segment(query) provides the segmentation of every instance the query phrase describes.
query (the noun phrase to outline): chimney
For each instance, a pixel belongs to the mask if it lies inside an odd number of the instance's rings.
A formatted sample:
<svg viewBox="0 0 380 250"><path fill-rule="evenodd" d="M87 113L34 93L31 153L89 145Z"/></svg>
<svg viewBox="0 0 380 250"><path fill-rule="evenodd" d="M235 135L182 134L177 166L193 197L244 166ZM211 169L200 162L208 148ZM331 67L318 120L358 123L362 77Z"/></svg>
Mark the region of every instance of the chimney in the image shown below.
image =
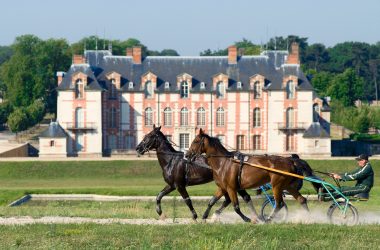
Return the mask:
<svg viewBox="0 0 380 250"><path fill-rule="evenodd" d="M134 48L133 46L133 63L136 64L141 64L142 62L142 51L141 47L139 47L135 46Z"/></svg>
<svg viewBox="0 0 380 250"><path fill-rule="evenodd" d="M128 56L132 57L133 56L133 52L132 48L127 48L126 51L126 56Z"/></svg>
<svg viewBox="0 0 380 250"><path fill-rule="evenodd" d="M228 49L228 64L237 64L237 47L235 46L229 46Z"/></svg>
<svg viewBox="0 0 380 250"><path fill-rule="evenodd" d="M81 55L74 55L73 58L73 64L83 64L87 63L85 61L85 57Z"/></svg>
<svg viewBox="0 0 380 250"><path fill-rule="evenodd" d="M285 63L290 64L300 64L299 55L299 47L298 43L294 42L291 45L291 51L289 55L288 54L287 62Z"/></svg>
<svg viewBox="0 0 380 250"><path fill-rule="evenodd" d="M57 78L57 82L58 86L60 85L62 81L65 74L65 72L60 71L56 73Z"/></svg>

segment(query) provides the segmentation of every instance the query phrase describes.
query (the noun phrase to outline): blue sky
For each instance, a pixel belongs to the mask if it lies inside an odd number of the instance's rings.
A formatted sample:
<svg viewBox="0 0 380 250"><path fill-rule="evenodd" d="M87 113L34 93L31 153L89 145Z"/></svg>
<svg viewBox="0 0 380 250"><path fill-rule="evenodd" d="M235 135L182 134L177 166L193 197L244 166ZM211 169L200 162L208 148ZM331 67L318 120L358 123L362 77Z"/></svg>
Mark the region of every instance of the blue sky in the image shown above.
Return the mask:
<svg viewBox="0 0 380 250"><path fill-rule="evenodd" d="M223 0L192 0L188 1L178 0L76 0L58 1L54 0L5 0L1 2L0 29L0 45L10 45L18 35L33 34L43 39L52 38L65 38L71 43L75 42L86 36L95 35L112 39L125 40L132 37L138 39L152 50L161 50L167 48L175 49L182 55L197 55L202 51L209 48L214 50L225 48L237 41L246 38L257 44L267 41L270 37L292 34L309 38L309 43L319 42L329 46L345 41L361 41L369 43L375 43L380 41L380 0L355 1L333 0L321 0L317 1L307 0L276 0L272 1L240 0L227 1Z"/></svg>

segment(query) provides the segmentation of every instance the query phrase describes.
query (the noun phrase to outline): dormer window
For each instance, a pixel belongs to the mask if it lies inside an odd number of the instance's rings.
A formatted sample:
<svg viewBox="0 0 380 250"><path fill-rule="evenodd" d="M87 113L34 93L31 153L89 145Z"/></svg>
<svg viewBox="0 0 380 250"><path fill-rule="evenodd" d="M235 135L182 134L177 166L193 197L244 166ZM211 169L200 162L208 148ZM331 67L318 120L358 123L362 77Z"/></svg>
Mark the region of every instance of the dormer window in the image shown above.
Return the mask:
<svg viewBox="0 0 380 250"><path fill-rule="evenodd" d="M224 98L225 96L225 84L223 82L219 82L217 83L216 96L218 98Z"/></svg>
<svg viewBox="0 0 380 250"><path fill-rule="evenodd" d="M237 82L237 89L241 89L242 87L242 83L241 82Z"/></svg>
<svg viewBox="0 0 380 250"><path fill-rule="evenodd" d="M149 81L145 83L145 98L149 99L153 98L153 85L151 81Z"/></svg>
<svg viewBox="0 0 380 250"><path fill-rule="evenodd" d="M129 82L129 87L127 88L132 89L133 89L134 85L134 83L133 82Z"/></svg>
<svg viewBox="0 0 380 250"><path fill-rule="evenodd" d="M181 98L188 98L189 96L189 85L187 81L185 81L181 83L180 94L181 94Z"/></svg>
<svg viewBox="0 0 380 250"><path fill-rule="evenodd" d="M295 86L293 81L291 80L287 82L286 87L286 95L287 99L294 99L295 97Z"/></svg>
<svg viewBox="0 0 380 250"><path fill-rule="evenodd" d="M165 89L169 89L170 87L170 86L169 82L165 82L165 86L164 84Z"/></svg>
<svg viewBox="0 0 380 250"><path fill-rule="evenodd" d="M260 99L261 97L262 92L261 85L259 81L256 81L253 86L254 99Z"/></svg>
<svg viewBox="0 0 380 250"><path fill-rule="evenodd" d="M84 85L82 79L77 79L75 83L75 97L78 99L82 99L84 95L83 96L84 89Z"/></svg>
<svg viewBox="0 0 380 250"><path fill-rule="evenodd" d="M205 84L206 83L202 82L200 84L200 89L203 89L201 90L205 89Z"/></svg>
<svg viewBox="0 0 380 250"><path fill-rule="evenodd" d="M108 96L112 99L115 99L116 97L116 87L115 83L116 83L115 79L111 79L110 92L110 96Z"/></svg>

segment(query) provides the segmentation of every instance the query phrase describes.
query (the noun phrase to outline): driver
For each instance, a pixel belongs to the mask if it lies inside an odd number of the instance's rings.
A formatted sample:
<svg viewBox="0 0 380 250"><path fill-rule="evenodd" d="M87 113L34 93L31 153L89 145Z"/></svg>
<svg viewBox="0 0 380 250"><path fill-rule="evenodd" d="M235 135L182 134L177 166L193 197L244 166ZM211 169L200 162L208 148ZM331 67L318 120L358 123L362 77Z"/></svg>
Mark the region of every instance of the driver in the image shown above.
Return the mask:
<svg viewBox="0 0 380 250"><path fill-rule="evenodd" d="M368 159L368 155L362 154L355 158L359 167L353 171L344 173L343 174L331 173L331 176L341 181L352 181L356 180L357 181L356 185L352 187L350 186L342 186L340 190L344 196L352 196L360 194L362 198L368 198L370 190L373 186L374 180L374 173Z"/></svg>

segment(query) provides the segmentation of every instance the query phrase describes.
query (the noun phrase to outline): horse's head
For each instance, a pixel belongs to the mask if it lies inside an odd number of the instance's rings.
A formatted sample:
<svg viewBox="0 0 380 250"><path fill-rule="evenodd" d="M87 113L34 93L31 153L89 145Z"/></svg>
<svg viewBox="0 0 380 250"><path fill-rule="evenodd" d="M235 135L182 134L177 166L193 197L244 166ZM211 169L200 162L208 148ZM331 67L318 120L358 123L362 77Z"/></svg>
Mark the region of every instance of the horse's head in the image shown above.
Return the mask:
<svg viewBox="0 0 380 250"><path fill-rule="evenodd" d="M153 125L153 130L149 133L145 135L143 139L138 145L136 148L137 153L142 155L146 152L153 149L157 149L159 147L160 143L160 137L162 134L160 130L161 129L161 125L160 127L155 127L155 125Z"/></svg>
<svg viewBox="0 0 380 250"><path fill-rule="evenodd" d="M206 148L209 143L209 137L207 134L206 135L202 129L200 129L198 134L194 139L191 144L185 156L187 158L191 160L192 160L203 153L206 153Z"/></svg>

